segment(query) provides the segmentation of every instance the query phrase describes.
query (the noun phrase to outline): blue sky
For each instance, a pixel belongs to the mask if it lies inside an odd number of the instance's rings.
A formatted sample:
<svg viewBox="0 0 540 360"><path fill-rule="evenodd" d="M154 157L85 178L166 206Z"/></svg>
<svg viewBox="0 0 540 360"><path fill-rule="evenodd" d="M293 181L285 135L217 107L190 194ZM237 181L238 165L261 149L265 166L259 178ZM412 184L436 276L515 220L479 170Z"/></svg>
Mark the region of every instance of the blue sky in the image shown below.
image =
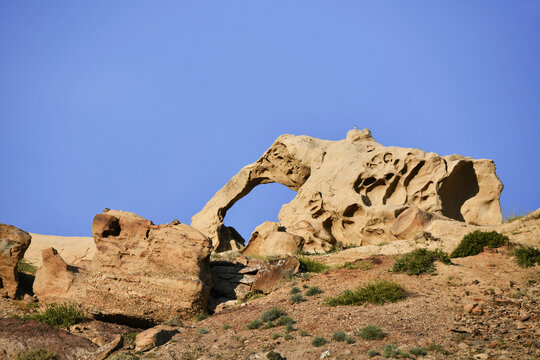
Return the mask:
<svg viewBox="0 0 540 360"><path fill-rule="evenodd" d="M339 140L355 125L369 128L381 144L420 148L426 151L493 159L505 188L501 198L504 214L540 208L538 159L540 124L540 1L509 1L135 1L123 1L0 1L0 154L2 165L0 180L0 221L37 233L63 235L90 235L92 218L105 207L133 211L160 224L177 218L186 223L242 167L256 160L278 136L284 133ZM281 205L291 200L295 193L279 184L261 185L232 208L224 221L248 237L254 227L266 220L276 220Z"/></svg>

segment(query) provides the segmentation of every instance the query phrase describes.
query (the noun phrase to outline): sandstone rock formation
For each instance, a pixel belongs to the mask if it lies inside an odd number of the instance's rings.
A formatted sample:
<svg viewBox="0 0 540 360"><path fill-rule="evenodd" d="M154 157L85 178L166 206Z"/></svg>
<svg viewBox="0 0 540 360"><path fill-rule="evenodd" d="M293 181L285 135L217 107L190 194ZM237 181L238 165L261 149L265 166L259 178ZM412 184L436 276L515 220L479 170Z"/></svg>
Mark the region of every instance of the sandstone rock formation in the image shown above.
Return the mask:
<svg viewBox="0 0 540 360"><path fill-rule="evenodd" d="M284 259L280 259L264 263L255 278L252 287L252 291L259 291L267 294L279 288L282 282L286 278L290 278L296 274L300 267L300 261L295 257L291 257Z"/></svg>
<svg viewBox="0 0 540 360"><path fill-rule="evenodd" d="M260 256L283 255L292 255L296 252L298 248L302 248L304 239L300 236L286 232L285 229L280 227L278 223L267 221L257 227L254 232L253 232L248 244L241 252L245 255L256 255Z"/></svg>
<svg viewBox="0 0 540 360"><path fill-rule="evenodd" d="M49 235L30 233L32 237L32 241L25 254L23 257L35 266L40 267L42 263L42 250L52 247L56 249L58 253L66 263L73 265L87 267L95 255L96 249L93 237L72 237Z"/></svg>
<svg viewBox="0 0 540 360"><path fill-rule="evenodd" d="M10 225L0 224L0 287L0 291L5 293L9 297L14 298L17 291L18 283L17 264L23 257L26 250L30 244L31 240L31 236L27 232Z"/></svg>
<svg viewBox="0 0 540 360"><path fill-rule="evenodd" d="M93 233L97 248L97 252L90 268L87 280L87 297L84 303L85 308L96 317L121 322L129 322L133 324L153 324L175 317L188 318L205 309L212 282L209 266L209 257L211 250L210 240L198 231L185 224L177 224L155 225L150 221L132 213L112 210L96 215L93 224Z"/></svg>
<svg viewBox="0 0 540 360"><path fill-rule="evenodd" d="M350 130L345 139L338 141L321 140L307 136L284 135L279 137L258 161L245 167L224 186L192 220L192 226L211 237L216 251L224 251L241 245L230 234L223 222L226 212L240 199L245 196L257 185L278 182L297 192L297 196L289 203L284 205L279 214L279 221L288 233L304 237L306 248L326 250L336 243L360 245L396 240L390 229L401 212L414 205L421 210L471 224L497 224L502 222L499 199L503 187L495 172L495 166L492 160L478 160L457 155L443 156L416 149L382 146L373 139L369 130Z"/></svg>
<svg viewBox="0 0 540 360"><path fill-rule="evenodd" d="M33 291L40 301L51 302L62 302L71 300L77 302L83 301L85 297L85 285L84 280L85 274L85 270L67 264L53 247L42 250L42 265L36 273L33 287Z"/></svg>

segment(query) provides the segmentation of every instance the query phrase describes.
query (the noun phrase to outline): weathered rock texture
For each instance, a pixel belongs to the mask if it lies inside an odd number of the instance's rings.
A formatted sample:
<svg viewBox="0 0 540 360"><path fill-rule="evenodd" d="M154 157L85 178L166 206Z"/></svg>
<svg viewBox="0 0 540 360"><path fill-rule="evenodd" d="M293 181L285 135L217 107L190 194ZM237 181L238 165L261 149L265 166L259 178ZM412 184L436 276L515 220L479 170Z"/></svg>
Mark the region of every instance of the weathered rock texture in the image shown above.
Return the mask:
<svg viewBox="0 0 540 360"><path fill-rule="evenodd" d="M31 240L31 236L27 232L10 225L0 224L0 288L0 292L4 292L9 297L15 297L17 291L18 283L17 264L23 257L26 250L30 244Z"/></svg>
<svg viewBox="0 0 540 360"><path fill-rule="evenodd" d="M259 291L267 294L279 288L284 279L291 278L297 273L300 267L300 261L295 257L290 257L285 259L280 259L264 263L255 278L252 287L252 291Z"/></svg>
<svg viewBox="0 0 540 360"><path fill-rule="evenodd" d="M211 237L216 251L224 251L236 245L235 239L225 235L223 219L234 203L246 195L257 185L275 182L280 183L297 192L297 196L289 203L284 205L279 214L279 221L289 234L304 235L305 247L313 249L327 249L334 243L362 245L383 241L397 240L390 230L400 212L413 205L424 211L473 224L497 224L503 221L498 200L503 187L495 172L495 166L492 160L478 160L457 155L442 156L417 149L381 146L373 139L369 130L350 130L345 139L338 141L321 140L307 136L284 135L279 137L258 161L245 167L220 190L192 220L192 226Z"/></svg>
<svg viewBox="0 0 540 360"><path fill-rule="evenodd" d="M211 250L210 240L198 231L185 224L175 224L157 225L133 213L112 210L102 214L96 215L93 222L93 235L98 249L90 268L87 283L87 297L84 306L98 318L145 324L151 324L167 320L174 317L188 318L201 311L205 310L212 283L209 266L209 257Z"/></svg>
<svg viewBox="0 0 540 360"><path fill-rule="evenodd" d="M85 295L85 279L86 271L80 268L68 265L62 258L55 249L51 247L42 251L42 264L36 273L33 287L33 291L40 301L53 302L73 301L78 302L84 301Z"/></svg>
<svg viewBox="0 0 540 360"><path fill-rule="evenodd" d="M297 250L297 249L302 247L304 241L303 237L286 232L284 228L280 227L278 223L267 221L257 227L253 233L247 246L241 251L245 255L257 255L261 256L280 255L293 255Z"/></svg>

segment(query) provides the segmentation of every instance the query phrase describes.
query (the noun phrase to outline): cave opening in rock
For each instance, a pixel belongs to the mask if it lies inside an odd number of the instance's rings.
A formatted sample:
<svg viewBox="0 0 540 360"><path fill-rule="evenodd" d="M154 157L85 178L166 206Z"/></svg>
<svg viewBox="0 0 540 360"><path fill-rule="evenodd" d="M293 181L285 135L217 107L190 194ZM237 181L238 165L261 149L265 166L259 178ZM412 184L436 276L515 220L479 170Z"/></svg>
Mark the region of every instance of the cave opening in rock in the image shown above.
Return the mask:
<svg viewBox="0 0 540 360"><path fill-rule="evenodd" d="M461 162L453 169L451 174L441 183L439 193L441 200L443 215L459 221L465 221L461 209L462 205L469 199L475 196L479 190L478 180L472 162Z"/></svg>
<svg viewBox="0 0 540 360"><path fill-rule="evenodd" d="M225 226L232 226L244 238L247 244L252 233L256 227L266 221L279 222L278 215L283 205L288 203L296 196L296 192L281 184L277 183L271 183L257 186L244 197L236 202L227 212L224 220Z"/></svg>

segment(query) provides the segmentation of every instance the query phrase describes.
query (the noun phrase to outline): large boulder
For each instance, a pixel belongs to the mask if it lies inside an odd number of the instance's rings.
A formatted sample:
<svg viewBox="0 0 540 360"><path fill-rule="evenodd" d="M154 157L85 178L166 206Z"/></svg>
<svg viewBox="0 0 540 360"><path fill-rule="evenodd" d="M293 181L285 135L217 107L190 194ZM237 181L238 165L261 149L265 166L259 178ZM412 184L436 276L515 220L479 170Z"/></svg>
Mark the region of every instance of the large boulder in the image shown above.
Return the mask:
<svg viewBox="0 0 540 360"><path fill-rule="evenodd" d="M14 226L10 225L0 224L0 290L3 294L13 298L16 296L18 285L18 281L17 264L23 257L26 250L29 246L31 241L31 236L26 232Z"/></svg>
<svg viewBox="0 0 540 360"><path fill-rule="evenodd" d="M242 250L242 254L246 256L252 255L259 256L288 255L292 255L303 246L303 237L286 232L284 228L280 227L277 223L268 221L258 226L252 234L248 245Z"/></svg>
<svg viewBox="0 0 540 360"><path fill-rule="evenodd" d="M42 266L37 270L33 286L33 291L40 301L51 302L58 302L71 301L80 302L84 300L86 294L85 289L85 270L77 267L68 265L53 247L42 250Z"/></svg>
<svg viewBox="0 0 540 360"><path fill-rule="evenodd" d="M294 229L300 227L303 233L311 227L318 240L305 239L310 248L325 250L338 241L346 245L365 245L398 239L391 233L391 228L399 214L410 206L416 206L421 210L471 224L483 225L498 224L502 221L499 199L503 186L496 174L493 161L484 159L478 160L457 155L443 156L413 148L386 147L376 142L368 129L360 130L355 129L348 132L345 140L335 141L322 140L307 136L281 135L256 163L246 166L215 194L200 212L193 216L191 225L211 238L216 251L230 249L234 240L223 231L226 212L240 199L246 195L257 185L275 182L280 183L297 192L297 196L289 203L284 205L279 214L279 221L289 233L303 235Z"/></svg>
<svg viewBox="0 0 540 360"><path fill-rule="evenodd" d="M87 310L96 317L134 324L155 324L175 317L190 318L197 313L205 310L212 283L209 265L209 257L211 250L211 241L198 231L185 224L176 224L157 225L133 213L110 210L103 214L96 215L93 222L93 234L97 252L90 267L87 282L87 297L84 304Z"/></svg>

